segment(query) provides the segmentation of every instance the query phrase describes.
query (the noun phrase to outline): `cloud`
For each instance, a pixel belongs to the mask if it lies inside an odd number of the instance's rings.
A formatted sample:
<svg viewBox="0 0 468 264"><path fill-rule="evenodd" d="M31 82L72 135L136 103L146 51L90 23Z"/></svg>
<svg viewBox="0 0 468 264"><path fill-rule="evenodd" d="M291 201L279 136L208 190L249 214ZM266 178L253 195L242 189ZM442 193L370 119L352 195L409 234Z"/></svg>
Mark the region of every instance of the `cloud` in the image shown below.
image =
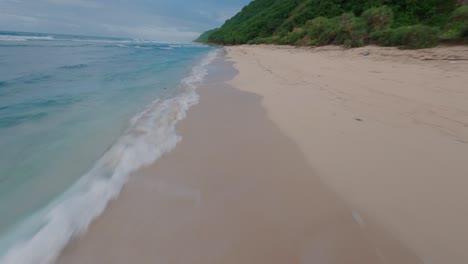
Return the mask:
<svg viewBox="0 0 468 264"><path fill-rule="evenodd" d="M195 38L199 36L200 32L194 32L186 30L181 30L177 28L173 27L145 26L129 26L115 25L103 24L102 26L108 31L116 33L120 35L125 35L137 38L142 38L150 40L164 41L169 40L177 41L181 41L181 42L194 40Z"/></svg>
<svg viewBox="0 0 468 264"><path fill-rule="evenodd" d="M30 16L25 16L21 15L4 13L0 13L0 21L17 22L22 22L33 23L38 21L38 19L34 17Z"/></svg>
<svg viewBox="0 0 468 264"><path fill-rule="evenodd" d="M60 5L65 5L77 7L88 8L99 8L103 6L99 3L94 1L86 0L47 0L47 2Z"/></svg>
<svg viewBox="0 0 468 264"><path fill-rule="evenodd" d="M171 41L186 42L195 39L202 32L212 28L219 27L225 20L233 15L251 0L201 0L193 1L187 0L0 0L0 29L9 30L86 35L139 38L163 41Z"/></svg>
<svg viewBox="0 0 468 264"><path fill-rule="evenodd" d="M223 23L228 19L235 15L238 11L238 9L237 9L231 8L233 9L228 9L217 11L215 14L215 20L218 22Z"/></svg>

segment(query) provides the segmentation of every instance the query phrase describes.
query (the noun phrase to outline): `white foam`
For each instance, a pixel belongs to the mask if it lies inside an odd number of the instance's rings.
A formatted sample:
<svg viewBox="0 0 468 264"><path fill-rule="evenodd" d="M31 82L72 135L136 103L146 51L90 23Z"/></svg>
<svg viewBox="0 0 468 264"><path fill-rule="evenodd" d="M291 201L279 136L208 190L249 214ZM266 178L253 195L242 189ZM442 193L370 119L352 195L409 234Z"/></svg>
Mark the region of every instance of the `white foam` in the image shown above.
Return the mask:
<svg viewBox="0 0 468 264"><path fill-rule="evenodd" d="M26 36L8 35L0 35L0 41L19 41L38 40L53 40L55 39L51 36Z"/></svg>
<svg viewBox="0 0 468 264"><path fill-rule="evenodd" d="M366 225L365 222L359 213L355 211L352 211L352 215L353 219L357 222L362 229L365 229Z"/></svg>
<svg viewBox="0 0 468 264"><path fill-rule="evenodd" d="M131 120L129 129L105 154L88 173L83 176L76 184L48 206L31 217L19 226L4 240L0 242L1 246L16 241L6 252L0 252L0 264L52 264L72 237L84 233L92 221L103 212L109 201L116 198L130 175L138 169L155 161L163 154L173 149L182 138L176 133L175 127L177 122L185 117L188 109L193 105L198 103L199 97L195 90L197 86L207 74L206 66L217 56L218 50L211 52L199 65L193 68L191 75L180 82L185 92L166 100L156 100ZM20 237L24 238L19 241Z"/></svg>
<svg viewBox="0 0 468 264"><path fill-rule="evenodd" d="M68 39L64 38L59 40L66 41L78 42L95 43L100 43L113 44L117 43L128 44L134 43L134 41L130 40L121 40L103 39L94 39L78 38L74 38Z"/></svg>

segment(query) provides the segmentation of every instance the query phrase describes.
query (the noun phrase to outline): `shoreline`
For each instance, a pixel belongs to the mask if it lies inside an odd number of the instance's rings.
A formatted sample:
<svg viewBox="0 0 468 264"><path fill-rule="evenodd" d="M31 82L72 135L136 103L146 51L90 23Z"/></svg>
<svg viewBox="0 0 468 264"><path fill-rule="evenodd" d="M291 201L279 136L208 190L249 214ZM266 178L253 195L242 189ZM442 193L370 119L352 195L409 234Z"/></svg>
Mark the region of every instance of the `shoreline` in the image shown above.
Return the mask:
<svg viewBox="0 0 468 264"><path fill-rule="evenodd" d="M226 55L210 65L207 78L197 90L201 102L191 108L186 118L177 124L176 130L183 138L176 148L148 167L140 170L132 176L120 195L92 225L84 236L73 240L65 249L58 260L58 264L98 263L276 263L438 263L442 260L456 263L464 258L464 222L468 215L462 201L468 200L463 191L463 155L468 152L468 135L464 125L465 79L465 62L449 63L443 60L420 60L427 57L448 58L457 51L438 49L434 53L406 51L414 57L402 57L393 50L374 47L351 50L329 47L314 50L269 46L225 47ZM439 119L438 112L426 112L424 107L447 103L428 110L443 110L443 114L452 114L452 119ZM406 114L409 106L414 106L416 117ZM416 118L433 121L432 127ZM460 110L455 116L450 107ZM439 91L438 98L433 97L433 91ZM441 83L448 85L438 89Z"/></svg>
<svg viewBox="0 0 468 264"><path fill-rule="evenodd" d="M74 175L73 171L74 167L70 167L70 176L64 170L65 177L82 175L39 210L32 210L32 214L19 220L9 231L0 238L0 263L39 263L46 264L54 262L62 250L72 239L85 233L88 227L106 208L109 202L116 199L130 176L139 169L149 165L174 148L180 139L176 132L176 124L185 117L188 109L199 101L198 95L194 90L207 74L206 67L217 55L219 50L201 47L187 53L182 51L192 49L179 46L181 52L174 51L166 58L161 53L160 62L163 66L168 58L179 58L182 67L173 67L166 70L177 75L166 78L166 83L175 88L163 93L164 87L155 87L157 80L164 79L162 72L160 76L141 74L142 80L146 77L156 81L151 84L150 97L147 93L144 102L136 100L146 94L127 95L124 107L116 111L107 111L116 115L106 116L111 120L115 118L119 121L113 124L107 120L101 121L91 137L86 133L86 126L82 126L84 134L82 146L73 149L71 157L76 156L75 150L82 157L87 150L94 158L86 157L92 161L80 174ZM94 153L85 146L98 141L111 130L115 136L106 139L106 148ZM33 199L48 182L39 176L24 184L38 188ZM73 141L73 134L66 134L68 143ZM51 177L50 182L61 184L62 178L55 181ZM88 116L91 122L98 120L100 115L92 118ZM13 197L26 197L15 191ZM25 199L18 203L38 201ZM121 121L123 125L116 129L115 125ZM120 116L121 111L125 112L126 116ZM134 105L137 109L130 111ZM52 177L60 177L53 173ZM7 210L15 214L15 210ZM160 44L155 44L158 49ZM113 102L119 102L117 98ZM34 184L37 180L40 184Z"/></svg>
<svg viewBox="0 0 468 264"><path fill-rule="evenodd" d="M231 87L224 82L233 78L236 73L230 64L220 59L210 66L209 78L198 90L201 97L200 102L189 111L187 118L178 124L177 129L184 138L175 149L150 166L136 173L124 188L121 194L93 224L84 236L71 242L63 252L57 263L145 263L149 262L170 263L383 263L386 259L403 263L419 263L417 257L384 232L375 232L379 239L369 240L369 233L360 226L358 214L350 210L344 201L321 182L296 146L267 118L265 110L260 106L261 97ZM374 242L378 243L380 252L376 250Z"/></svg>

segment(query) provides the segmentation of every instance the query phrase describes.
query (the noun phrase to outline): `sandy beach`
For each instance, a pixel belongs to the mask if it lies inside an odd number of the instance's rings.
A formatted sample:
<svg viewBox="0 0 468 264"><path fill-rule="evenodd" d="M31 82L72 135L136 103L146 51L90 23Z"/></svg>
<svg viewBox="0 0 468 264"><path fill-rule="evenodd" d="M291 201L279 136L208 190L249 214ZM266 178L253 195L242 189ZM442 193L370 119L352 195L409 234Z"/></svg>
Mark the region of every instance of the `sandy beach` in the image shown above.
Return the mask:
<svg viewBox="0 0 468 264"><path fill-rule="evenodd" d="M468 192L466 192L468 168L468 49L464 47L449 47L421 50L400 50L393 48L369 47L348 50L336 47L327 47L314 49L265 46L250 46L227 48L229 56L241 73L230 83L237 88L263 96L262 103L272 121L297 144L318 177L344 199L355 210L359 212L364 222L376 221L412 250L426 263L464 263L468 258Z"/></svg>
<svg viewBox="0 0 468 264"><path fill-rule="evenodd" d="M349 50L333 47L316 49L266 46L225 47L226 54L210 66L208 78L198 90L201 102L189 111L187 118L179 123L177 128L183 139L175 149L150 166L134 174L120 195L91 226L87 233L71 242L56 262L61 264L90 263L270 263L463 263L468 257L468 194L465 190L468 183L468 48L458 47L413 51L368 47Z"/></svg>

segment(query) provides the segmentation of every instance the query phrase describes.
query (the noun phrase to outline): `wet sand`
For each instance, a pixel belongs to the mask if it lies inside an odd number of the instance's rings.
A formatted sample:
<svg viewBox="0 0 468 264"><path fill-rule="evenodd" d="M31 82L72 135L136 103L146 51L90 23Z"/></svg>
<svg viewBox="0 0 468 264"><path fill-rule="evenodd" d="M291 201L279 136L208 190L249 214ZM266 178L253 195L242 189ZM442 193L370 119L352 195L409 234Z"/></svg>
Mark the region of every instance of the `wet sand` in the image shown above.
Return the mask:
<svg viewBox="0 0 468 264"><path fill-rule="evenodd" d="M322 183L321 179L307 161L299 147L290 139L269 119L258 95L232 88L224 82L236 74L231 64L221 59L211 65L208 79L198 91L201 96L200 103L189 111L187 119L180 122L177 128L183 139L173 151L164 156L153 165L136 173L124 188L119 198L111 203L105 213L96 220L85 235L72 241L66 248L57 262L62 264L103 263L189 263L193 264L262 263L314 263L421 263L420 259L402 245L382 227L371 222L364 222L359 213L351 210L346 201Z"/></svg>

